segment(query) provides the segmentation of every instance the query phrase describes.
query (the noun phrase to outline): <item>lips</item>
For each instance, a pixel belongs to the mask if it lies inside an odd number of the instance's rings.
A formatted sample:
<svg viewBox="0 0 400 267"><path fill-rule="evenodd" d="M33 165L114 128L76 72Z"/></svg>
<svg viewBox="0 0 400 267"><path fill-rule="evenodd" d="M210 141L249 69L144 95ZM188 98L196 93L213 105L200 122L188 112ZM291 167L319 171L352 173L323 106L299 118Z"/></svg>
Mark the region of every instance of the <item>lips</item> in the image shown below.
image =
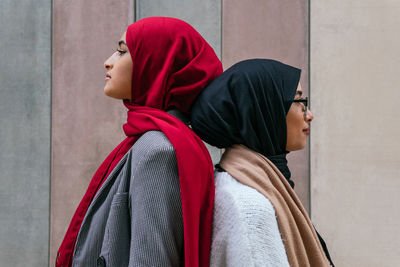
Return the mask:
<svg viewBox="0 0 400 267"><path fill-rule="evenodd" d="M107 73L106 72L105 79L107 81L111 79L111 75Z"/></svg>
<svg viewBox="0 0 400 267"><path fill-rule="evenodd" d="M309 128L305 128L304 130L303 128L303 133L305 133L307 135L311 134L310 133L310 129Z"/></svg>

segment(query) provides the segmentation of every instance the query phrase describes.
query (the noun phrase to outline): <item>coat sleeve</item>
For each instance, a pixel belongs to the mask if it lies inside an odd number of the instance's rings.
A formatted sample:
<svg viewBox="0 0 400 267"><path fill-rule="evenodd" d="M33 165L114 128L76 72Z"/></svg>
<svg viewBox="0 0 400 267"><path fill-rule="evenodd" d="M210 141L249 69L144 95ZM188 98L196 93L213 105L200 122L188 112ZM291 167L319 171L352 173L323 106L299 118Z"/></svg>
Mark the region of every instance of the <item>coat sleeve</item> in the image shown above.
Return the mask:
<svg viewBox="0 0 400 267"><path fill-rule="evenodd" d="M154 138L150 134L150 139L142 142L141 146L148 146L132 166L130 192L131 234L129 266L179 266L184 262L183 257L183 225L179 178L176 155L173 147L166 137L159 131Z"/></svg>

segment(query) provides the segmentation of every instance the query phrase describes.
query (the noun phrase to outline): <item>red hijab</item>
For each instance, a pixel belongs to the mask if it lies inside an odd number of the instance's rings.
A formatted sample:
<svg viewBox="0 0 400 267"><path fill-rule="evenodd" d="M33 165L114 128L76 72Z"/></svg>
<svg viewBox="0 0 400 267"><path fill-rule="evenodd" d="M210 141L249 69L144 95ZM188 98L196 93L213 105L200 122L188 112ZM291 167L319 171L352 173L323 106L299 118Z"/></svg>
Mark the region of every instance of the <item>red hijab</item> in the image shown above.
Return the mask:
<svg viewBox="0 0 400 267"><path fill-rule="evenodd" d="M144 18L129 26L126 35L126 40L133 62L132 85L132 101L123 101L128 110L127 122L123 127L127 138L118 145L104 161L94 175L85 194L72 219L63 241L58 251L56 266L71 266L75 242L84 217L91 202L103 182L120 160L130 149L143 133L152 130L162 131L173 145L176 153L180 183L184 231L184 251L185 267L208 266L211 240L214 193L213 168L209 153L200 139L184 124L179 120L165 111L172 109L176 109L188 115L192 104L204 87L222 72L222 65L213 50L197 31L188 24L178 19L160 17Z"/></svg>

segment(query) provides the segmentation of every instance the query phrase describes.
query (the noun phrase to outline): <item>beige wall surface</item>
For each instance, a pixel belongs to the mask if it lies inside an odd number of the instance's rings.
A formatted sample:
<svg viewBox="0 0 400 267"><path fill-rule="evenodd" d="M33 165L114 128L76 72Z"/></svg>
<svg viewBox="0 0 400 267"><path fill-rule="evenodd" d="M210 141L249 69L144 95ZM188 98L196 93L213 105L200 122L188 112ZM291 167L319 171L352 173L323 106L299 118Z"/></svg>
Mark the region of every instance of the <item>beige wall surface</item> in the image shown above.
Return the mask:
<svg viewBox="0 0 400 267"><path fill-rule="evenodd" d="M222 19L222 60L225 69L229 67L238 61L250 58L272 58L302 69L301 83L306 96L308 92L308 1L304 0L254 0L250 1L234 0L223 0ZM295 189L306 209L309 209L309 156L308 147L304 150L290 153L288 159L293 179L296 184Z"/></svg>
<svg viewBox="0 0 400 267"><path fill-rule="evenodd" d="M122 141L124 137L122 126L126 118L126 110L121 101L108 98L103 94L105 70L103 66L104 60L114 53L119 39L129 23L133 21L133 1L128 0L107 2L89 1L71 1L53 0L53 77L52 100L52 169L51 192L51 221L50 266L54 266L54 262L57 250L68 227L70 220L82 197L95 171L112 149Z"/></svg>
<svg viewBox="0 0 400 267"><path fill-rule="evenodd" d="M337 266L399 266L400 254L400 196L399 192L400 184L400 128L398 110L400 99L399 82L400 48L400 2L393 0L362 0L342 1L326 0L311 2L311 86L312 108L315 115L311 139L311 209L313 222L325 237Z"/></svg>

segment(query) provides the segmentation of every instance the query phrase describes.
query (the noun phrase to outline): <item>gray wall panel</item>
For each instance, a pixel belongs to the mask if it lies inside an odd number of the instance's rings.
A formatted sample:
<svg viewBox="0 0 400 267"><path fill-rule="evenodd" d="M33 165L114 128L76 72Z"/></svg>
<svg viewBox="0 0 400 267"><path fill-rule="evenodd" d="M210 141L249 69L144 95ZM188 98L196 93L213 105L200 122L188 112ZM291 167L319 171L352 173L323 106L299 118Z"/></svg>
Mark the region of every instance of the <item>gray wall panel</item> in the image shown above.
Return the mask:
<svg viewBox="0 0 400 267"><path fill-rule="evenodd" d="M209 43L213 48L219 57L221 56L221 0L205 0L201 1L191 0L171 0L167 1L161 0L136 0L136 20L147 17L156 16L175 17L184 20L193 26Z"/></svg>
<svg viewBox="0 0 400 267"><path fill-rule="evenodd" d="M136 0L136 20L147 17L156 16L174 17L186 21L196 29L213 48L218 57L221 58L221 24L222 20L221 15L221 0L206 0L202 1L188 0L172 0L168 1L158 0ZM214 164L219 162L221 151L213 146L206 144Z"/></svg>
<svg viewBox="0 0 400 267"><path fill-rule="evenodd" d="M2 63L0 74L0 238L0 266L48 266L50 166L50 135L51 37L51 0L27 0L21 1L5 0L0 2L0 56Z"/></svg>

